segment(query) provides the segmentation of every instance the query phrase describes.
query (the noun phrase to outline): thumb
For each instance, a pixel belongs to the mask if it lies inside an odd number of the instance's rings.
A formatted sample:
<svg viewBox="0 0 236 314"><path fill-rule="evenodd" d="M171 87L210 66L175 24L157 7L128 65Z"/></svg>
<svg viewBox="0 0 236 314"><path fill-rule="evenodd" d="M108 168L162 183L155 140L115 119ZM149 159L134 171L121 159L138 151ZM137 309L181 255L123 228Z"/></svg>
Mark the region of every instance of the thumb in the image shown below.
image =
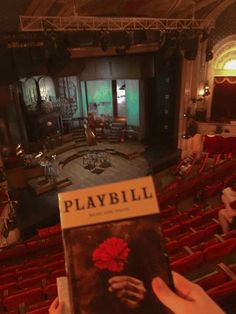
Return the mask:
<svg viewBox="0 0 236 314"><path fill-rule="evenodd" d="M155 277L152 282L152 287L155 294L160 301L166 306L174 312L176 312L176 308L181 309L186 301L184 300L173 292L167 285L160 277Z"/></svg>

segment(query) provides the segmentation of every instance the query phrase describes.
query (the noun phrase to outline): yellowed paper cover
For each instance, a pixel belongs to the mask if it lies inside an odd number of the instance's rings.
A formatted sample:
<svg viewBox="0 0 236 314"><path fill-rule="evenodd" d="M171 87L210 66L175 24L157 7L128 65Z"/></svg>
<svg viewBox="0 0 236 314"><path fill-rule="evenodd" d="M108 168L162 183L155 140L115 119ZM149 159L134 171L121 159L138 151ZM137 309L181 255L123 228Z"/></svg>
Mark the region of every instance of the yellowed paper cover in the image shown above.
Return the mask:
<svg viewBox="0 0 236 314"><path fill-rule="evenodd" d="M113 221L135 217L139 217L159 213L159 207L157 202L155 190L152 178L151 176L104 185L101 185L94 187L66 192L59 194L59 203L62 229L66 229L75 227L95 224L105 222Z"/></svg>

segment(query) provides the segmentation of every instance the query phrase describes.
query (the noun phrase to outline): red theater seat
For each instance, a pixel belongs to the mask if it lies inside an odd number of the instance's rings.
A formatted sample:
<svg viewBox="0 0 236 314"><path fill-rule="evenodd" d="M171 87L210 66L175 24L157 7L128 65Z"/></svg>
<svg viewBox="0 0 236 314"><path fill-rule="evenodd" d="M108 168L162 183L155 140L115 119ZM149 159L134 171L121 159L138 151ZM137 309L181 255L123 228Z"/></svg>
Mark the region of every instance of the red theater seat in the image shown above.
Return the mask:
<svg viewBox="0 0 236 314"><path fill-rule="evenodd" d="M186 212L179 214L171 218L170 219L171 223L174 224L179 223L184 220L188 217L188 213Z"/></svg>
<svg viewBox="0 0 236 314"><path fill-rule="evenodd" d="M9 283L4 283L0 285L0 298L4 296L5 295L9 295L13 292L17 291L19 288L17 283L16 282L13 282Z"/></svg>
<svg viewBox="0 0 236 314"><path fill-rule="evenodd" d="M57 224L48 228L49 230L49 234L53 234L51 235L56 234L57 234L61 232L61 225L59 224Z"/></svg>
<svg viewBox="0 0 236 314"><path fill-rule="evenodd" d="M216 223L210 223L212 224L206 226L204 230L205 230L205 238L207 239L211 238L214 234L219 233L221 233L222 229L221 231L221 227L220 224Z"/></svg>
<svg viewBox="0 0 236 314"><path fill-rule="evenodd" d="M33 289L32 289L20 292L10 296L5 297L3 300L3 304L5 308L7 311L11 311L18 310L20 304L23 303L26 305L30 305L44 300L44 296L43 289L41 288L35 288Z"/></svg>
<svg viewBox="0 0 236 314"><path fill-rule="evenodd" d="M202 212L202 205L196 205L198 206L194 206L186 210L186 213L190 216L194 215L193 216L203 213Z"/></svg>
<svg viewBox="0 0 236 314"><path fill-rule="evenodd" d="M0 279L0 283L4 283L15 282L17 278L16 279L16 274L12 272L11 273L1 274Z"/></svg>
<svg viewBox="0 0 236 314"><path fill-rule="evenodd" d="M181 225L177 224L179 225L176 225L174 226L163 230L163 233L165 237L172 237L178 235L181 231L182 230Z"/></svg>
<svg viewBox="0 0 236 314"><path fill-rule="evenodd" d="M207 275L200 279L195 281L195 283L201 286L204 290L208 290L209 289L217 286L229 280L229 277L223 272L215 272L217 273Z"/></svg>
<svg viewBox="0 0 236 314"><path fill-rule="evenodd" d="M43 239L42 238L44 248L46 247L57 246L61 246L62 248L62 238L61 234L56 235L52 236L51 236L47 238Z"/></svg>
<svg viewBox="0 0 236 314"><path fill-rule="evenodd" d="M65 253L64 255L64 251L60 251L62 252L59 252L52 254L49 256L48 257L48 262L56 261L64 259Z"/></svg>
<svg viewBox="0 0 236 314"><path fill-rule="evenodd" d="M47 285L44 290L49 300L53 300L57 295L58 294L57 291L57 285L56 283L52 283L48 285Z"/></svg>
<svg viewBox="0 0 236 314"><path fill-rule="evenodd" d="M16 245L16 246L8 248L4 248L0 253L0 261L4 261L8 259L14 259L18 257L25 257L27 253L27 249L25 244L23 243L19 244Z"/></svg>
<svg viewBox="0 0 236 314"><path fill-rule="evenodd" d="M235 238L236 238L236 230L232 230L230 231L225 235L223 237L224 239Z"/></svg>
<svg viewBox="0 0 236 314"><path fill-rule="evenodd" d="M188 256L182 258L170 264L172 269L173 270L182 274L187 273L191 271L200 265L203 261L203 256L202 252L196 252Z"/></svg>
<svg viewBox="0 0 236 314"><path fill-rule="evenodd" d="M66 276L65 268L61 268L63 269L58 269L52 272L51 275L51 281L56 281L56 278L59 277Z"/></svg>
<svg viewBox="0 0 236 314"><path fill-rule="evenodd" d="M218 216L219 208L216 208L208 211L203 214L203 218L205 221L206 222L210 221L212 218L218 218Z"/></svg>
<svg viewBox="0 0 236 314"><path fill-rule="evenodd" d="M217 244L219 241L219 239L215 237L214 237L210 239L209 239L206 241L196 245L192 247L191 248L193 252L200 251L202 251L207 248L212 246L213 245Z"/></svg>
<svg viewBox="0 0 236 314"><path fill-rule="evenodd" d="M31 268L27 268L23 270L17 271L17 274L18 278L22 278L31 276L37 274L41 273L41 268L39 267L29 267Z"/></svg>
<svg viewBox="0 0 236 314"><path fill-rule="evenodd" d="M43 269L48 271L52 271L53 270L65 268L65 263L64 258L63 260L53 261L49 263L43 265Z"/></svg>
<svg viewBox="0 0 236 314"><path fill-rule="evenodd" d="M39 308L33 310L27 311L27 314L48 314L49 312L49 306L50 305Z"/></svg>
<svg viewBox="0 0 236 314"><path fill-rule="evenodd" d="M49 236L50 235L49 230L49 228L47 227L45 228L43 228L37 229L38 236L41 238L44 238Z"/></svg>
<svg viewBox="0 0 236 314"><path fill-rule="evenodd" d="M161 218L164 219L168 219L173 216L177 214L177 211L175 206L171 206L163 210L161 210L160 215Z"/></svg>
<svg viewBox="0 0 236 314"><path fill-rule="evenodd" d="M43 244L42 241L38 240L30 240L32 241L27 241L26 244L27 247L29 252L32 253L30 252L34 252L42 249L43 248Z"/></svg>
<svg viewBox="0 0 236 314"><path fill-rule="evenodd" d="M21 289L28 288L38 287L42 287L44 283L46 284L48 278L48 274L44 273L44 274L37 275L27 279L22 279L24 280L19 281L19 285Z"/></svg>
<svg viewBox="0 0 236 314"><path fill-rule="evenodd" d="M184 236L178 240L182 246L190 246L190 247L195 245L198 244L204 240L205 232L205 230L199 230L201 231Z"/></svg>
<svg viewBox="0 0 236 314"><path fill-rule="evenodd" d="M169 242L166 245L166 249L168 253L169 254L173 254L180 250L180 246L178 241L174 240Z"/></svg>
<svg viewBox="0 0 236 314"><path fill-rule="evenodd" d="M199 226L203 224L204 224L204 220L202 216L199 216L192 218L182 222L182 224L181 224L183 229L194 228Z"/></svg>
<svg viewBox="0 0 236 314"><path fill-rule="evenodd" d="M230 281L208 290L207 291L208 295L216 302L220 305L228 304L230 303L235 304L236 286L236 279L234 279Z"/></svg>
<svg viewBox="0 0 236 314"><path fill-rule="evenodd" d="M209 247L204 250L204 260L206 261L210 261L227 255L234 251L236 247L236 238L232 238L220 243L218 243Z"/></svg>

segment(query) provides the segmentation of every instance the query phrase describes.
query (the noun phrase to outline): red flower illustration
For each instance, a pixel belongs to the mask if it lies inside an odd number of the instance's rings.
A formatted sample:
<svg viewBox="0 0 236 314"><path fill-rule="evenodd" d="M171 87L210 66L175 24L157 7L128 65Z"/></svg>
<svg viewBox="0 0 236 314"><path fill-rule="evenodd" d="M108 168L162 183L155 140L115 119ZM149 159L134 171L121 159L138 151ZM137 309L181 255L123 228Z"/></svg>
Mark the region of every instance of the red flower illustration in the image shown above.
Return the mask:
<svg viewBox="0 0 236 314"><path fill-rule="evenodd" d="M130 250L127 243L123 240L119 238L113 237L107 239L96 248L93 253L92 258L94 263L96 267L102 270L108 270L114 272L120 272L123 270L129 254Z"/></svg>

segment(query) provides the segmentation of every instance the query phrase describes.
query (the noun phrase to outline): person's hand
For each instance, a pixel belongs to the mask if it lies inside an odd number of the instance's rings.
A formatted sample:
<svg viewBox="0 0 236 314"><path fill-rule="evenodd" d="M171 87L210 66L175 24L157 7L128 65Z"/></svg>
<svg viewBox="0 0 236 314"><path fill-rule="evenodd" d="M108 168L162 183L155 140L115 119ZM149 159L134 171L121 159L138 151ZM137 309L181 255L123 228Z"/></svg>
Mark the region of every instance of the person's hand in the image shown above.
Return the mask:
<svg viewBox="0 0 236 314"><path fill-rule="evenodd" d="M62 302L59 302L58 296L57 298L55 298L53 302L51 304L49 310L49 314L62 314Z"/></svg>
<svg viewBox="0 0 236 314"><path fill-rule="evenodd" d="M224 314L223 310L219 308L217 304L212 300L200 286L191 282L182 276L174 272L173 271L173 276L174 284L176 289L176 293L171 290L161 278L157 277L152 280L152 285L154 292L159 300L166 306L176 314L210 314Z"/></svg>
<svg viewBox="0 0 236 314"><path fill-rule="evenodd" d="M127 276L115 276L111 278L110 278L108 282L109 282L109 292L114 293L116 296L124 304L129 308L138 308L141 302L144 298L146 291L146 290L142 281L133 277Z"/></svg>
<svg viewBox="0 0 236 314"><path fill-rule="evenodd" d="M231 208L225 208L226 214L229 218L232 218L236 216L236 211L230 207Z"/></svg>

